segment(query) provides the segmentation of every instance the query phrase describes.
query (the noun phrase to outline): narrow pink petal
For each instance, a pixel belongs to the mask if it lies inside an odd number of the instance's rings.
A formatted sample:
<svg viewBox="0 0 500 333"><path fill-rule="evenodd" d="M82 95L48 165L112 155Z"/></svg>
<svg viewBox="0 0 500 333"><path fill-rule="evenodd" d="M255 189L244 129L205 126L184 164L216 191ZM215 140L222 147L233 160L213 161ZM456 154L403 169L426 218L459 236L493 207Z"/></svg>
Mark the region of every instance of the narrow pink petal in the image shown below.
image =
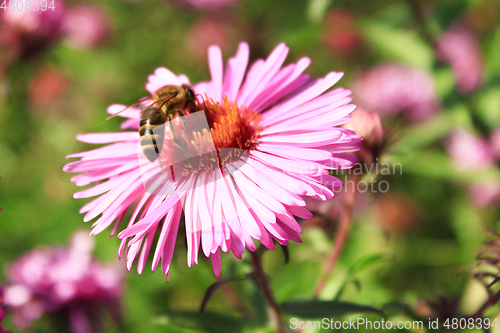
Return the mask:
<svg viewBox="0 0 500 333"><path fill-rule="evenodd" d="M307 118L330 112L339 107L347 104L353 99L348 95L352 94L350 90L343 88L338 88L317 97L310 101L288 110L289 111L277 117L271 112L267 113L263 113L262 125L268 127L276 123L280 124L284 121L290 121L294 120L299 116L305 117ZM337 119L336 115L335 119Z"/></svg>
<svg viewBox="0 0 500 333"><path fill-rule="evenodd" d="M102 183L95 186L79 192L76 192L73 196L73 198L77 199L86 198L92 197L106 192L110 190L118 184L122 183L122 179L120 178L114 178Z"/></svg>
<svg viewBox="0 0 500 333"><path fill-rule="evenodd" d="M166 240L164 249L162 255L162 270L165 275L168 274L173 255L174 250L177 236L180 219L182 212L182 205L179 200L176 205L172 209L172 216L170 220L171 227L169 227Z"/></svg>
<svg viewBox="0 0 500 333"><path fill-rule="evenodd" d="M138 130L140 126L140 121L137 119L127 119L120 124L120 129L134 129Z"/></svg>
<svg viewBox="0 0 500 333"><path fill-rule="evenodd" d="M319 164L312 162L302 161L298 164L296 160L291 160L272 155L257 150L251 151L251 156L256 158L256 159L265 163L265 164L272 165L285 171L289 172L302 174L309 175L314 175L318 173L320 166Z"/></svg>
<svg viewBox="0 0 500 333"><path fill-rule="evenodd" d="M154 239L154 236L157 230L159 224L159 220L153 227L150 231L145 237L145 244L143 245L141 253L139 257L137 269L138 274L142 274L148 258Z"/></svg>
<svg viewBox="0 0 500 333"><path fill-rule="evenodd" d="M228 184L229 188L233 195L234 200L236 204L236 208L239 220L242 226L243 231L251 236L256 239L261 239L262 235L256 221L252 215L249 210L250 206L246 206L246 205L232 180L233 179L228 178Z"/></svg>
<svg viewBox="0 0 500 333"><path fill-rule="evenodd" d="M76 139L82 142L89 143L100 144L105 143L109 143L121 141L139 141L139 133L135 131L133 132L120 132L98 133L92 133L80 134L76 136Z"/></svg>
<svg viewBox="0 0 500 333"><path fill-rule="evenodd" d="M293 193L300 195L309 195L313 193L313 190L310 185L299 179L298 179L291 175L282 172L274 169L274 167L261 162L252 158L247 161L258 173L265 174L276 181L280 186Z"/></svg>
<svg viewBox="0 0 500 333"><path fill-rule="evenodd" d="M103 212L108 206L112 205L115 200L118 201L120 197L122 202L130 192L131 192L135 189L142 184L140 180L140 175L136 174L130 174L127 178L123 179L121 184L113 189L111 191L100 197L100 203L86 214L84 218L85 222L89 221L93 219Z"/></svg>
<svg viewBox="0 0 500 333"><path fill-rule="evenodd" d="M323 78L316 81L309 85L309 87L298 93L292 97L279 104L267 111L269 113L269 117L273 118L278 117L286 113L293 108L297 107L315 98L320 95L335 84L337 82L338 82L343 75L343 73L331 72Z"/></svg>
<svg viewBox="0 0 500 333"><path fill-rule="evenodd" d="M332 143L337 140L342 136L342 133L333 129L326 131L314 132L310 132L300 133L299 131L293 132L287 135L273 134L274 135L260 136L256 142L260 142L272 144L287 145L296 145L302 147L314 147L323 145L328 143Z"/></svg>
<svg viewBox="0 0 500 333"><path fill-rule="evenodd" d="M155 223L163 218L168 212L179 200L178 196L172 195L155 208L148 211L147 215L136 223L119 233L117 237L121 239L129 237L134 236L142 237Z"/></svg>
<svg viewBox="0 0 500 333"><path fill-rule="evenodd" d="M259 76L260 76L260 72L265 65L265 61L262 59L256 59L250 67L246 75L244 82L241 87L235 100L241 106L240 96L247 95L249 90L253 89Z"/></svg>
<svg viewBox="0 0 500 333"><path fill-rule="evenodd" d="M199 188L196 192L195 200L201 223L201 238L202 250L206 257L209 257L212 247L214 239L213 230L213 224L214 222L207 206L207 181L204 174L201 174L199 177L198 184Z"/></svg>
<svg viewBox="0 0 500 333"><path fill-rule="evenodd" d="M296 130L319 130L336 126L340 119L346 117L355 109L355 105L349 104L351 98L347 97L342 100L339 100L321 108L313 110L308 110L299 108L290 111L289 115L296 113L295 115L274 124L268 124L266 129L270 131L264 131L263 135L274 132ZM318 123L319 120L322 127L313 127L313 125Z"/></svg>
<svg viewBox="0 0 500 333"><path fill-rule="evenodd" d="M221 255L220 250L219 248L216 252L210 255L211 260L213 268L214 273L217 278L220 276L221 268Z"/></svg>
<svg viewBox="0 0 500 333"><path fill-rule="evenodd" d="M304 85L309 80L309 76L301 73L310 65L311 61L309 58L302 58L295 64L291 64L283 68L266 87L252 102L249 107L255 110L262 110L268 107L298 88L298 86L293 82L301 82L300 86Z"/></svg>
<svg viewBox="0 0 500 333"><path fill-rule="evenodd" d="M127 268L130 272L136 257L141 247L143 239L141 238L139 241L133 244L128 247L126 257Z"/></svg>
<svg viewBox="0 0 500 333"><path fill-rule="evenodd" d="M330 159L332 155L330 152L320 149L305 148L301 148L292 146L286 146L266 144L262 143L256 148L260 151L290 159L302 160L315 161L324 161Z"/></svg>
<svg viewBox="0 0 500 333"><path fill-rule="evenodd" d="M111 104L107 109L107 113L111 115L115 115L122 117L134 119L139 119L139 117L140 109L137 108L132 106L128 106L120 104Z"/></svg>
<svg viewBox="0 0 500 333"><path fill-rule="evenodd" d="M197 189L191 181L192 186L186 190L185 195L185 199L183 205L184 214L185 218L186 238L187 242L187 261L188 267L193 267L195 260L195 253L197 253L198 249L195 249L196 244L195 240L193 236L196 232L194 225L194 218L193 214L196 213L194 209L194 191ZM191 180L195 176L191 175Z"/></svg>
<svg viewBox="0 0 500 333"><path fill-rule="evenodd" d="M236 98L242 82L244 77L245 71L247 67L249 58L249 47L247 43L241 42L238 47L235 57L231 58L228 60L226 72L224 77L223 90L223 94L227 96L229 101L234 101Z"/></svg>
<svg viewBox="0 0 500 333"><path fill-rule="evenodd" d="M240 170L234 170L234 169L230 172L237 183L239 188L245 188L248 193L249 193L263 205L275 212L284 213L287 211L282 204L265 190L257 186L254 182L243 175Z"/></svg>
<svg viewBox="0 0 500 333"><path fill-rule="evenodd" d="M271 53L266 60L265 64L259 73L259 77L255 77L253 81L254 85L250 85L248 86L245 94L238 96L238 103L244 105L251 105L252 101L259 95L262 90L273 78L279 70L283 64L289 52L289 48L283 43L280 43Z"/></svg>
<svg viewBox="0 0 500 333"><path fill-rule="evenodd" d="M74 176L69 180L77 186L84 186L101 181L105 180L112 177L126 173L133 172L137 169L138 165L134 163L127 163L119 166L109 167L99 169Z"/></svg>
<svg viewBox="0 0 500 333"><path fill-rule="evenodd" d="M208 52L209 66L212 80L211 85L211 90L208 96L212 98L216 101L222 101L222 91L223 69L223 64L222 53L220 47L213 45L209 47Z"/></svg>
<svg viewBox="0 0 500 333"><path fill-rule="evenodd" d="M241 260L242 259L242 255L245 251L245 247L244 240L243 240L235 235L232 229L230 229L230 236L231 234L230 242L228 242L228 246L229 245L232 252L235 257Z"/></svg>
<svg viewBox="0 0 500 333"><path fill-rule="evenodd" d="M297 206L287 206L287 210L292 214L300 218L305 219L310 219L314 217L314 216L310 211L303 207Z"/></svg>
<svg viewBox="0 0 500 333"><path fill-rule="evenodd" d="M129 164L137 163L137 158L133 156L128 156L130 157L112 158L95 160L70 162L63 167L63 171L70 173L77 172L81 172L90 171L102 168L102 169L120 166L124 164Z"/></svg>
<svg viewBox="0 0 500 333"><path fill-rule="evenodd" d="M119 142L113 144L95 149L88 151L67 155L66 158L74 158L81 157L81 160L86 160L106 158L111 156L116 157L127 157L135 154L136 149L138 142Z"/></svg>
<svg viewBox="0 0 500 333"><path fill-rule="evenodd" d="M101 217L97 221L93 223L92 228L90 235L95 235L101 232L111 225L114 220L126 211L131 204L141 196L142 192L141 188L136 187L130 192L130 190L122 195L111 205L103 212Z"/></svg>
<svg viewBox="0 0 500 333"><path fill-rule="evenodd" d="M302 243L302 240L296 231L292 230L286 223L284 223L278 219L277 222L277 223L287 234L287 238L294 241L298 243Z"/></svg>
<svg viewBox="0 0 500 333"><path fill-rule="evenodd" d="M329 113L325 113L321 115L313 118L309 118L300 123L295 122L286 126L279 124L274 125L267 128L263 131L263 134L281 133L285 131L285 130L289 131L300 130L325 130L333 127L335 122L337 118L333 117ZM354 110L357 106L350 104L337 109L335 110L344 114L348 114Z"/></svg>
<svg viewBox="0 0 500 333"><path fill-rule="evenodd" d="M274 198L283 203L287 205L295 205L304 206L305 204L304 200L299 196L295 194L290 192L275 182L276 180L268 177L264 174L259 173L248 164L242 161L241 164L235 163L235 167L237 167L239 172L240 172L262 189L264 189Z"/></svg>

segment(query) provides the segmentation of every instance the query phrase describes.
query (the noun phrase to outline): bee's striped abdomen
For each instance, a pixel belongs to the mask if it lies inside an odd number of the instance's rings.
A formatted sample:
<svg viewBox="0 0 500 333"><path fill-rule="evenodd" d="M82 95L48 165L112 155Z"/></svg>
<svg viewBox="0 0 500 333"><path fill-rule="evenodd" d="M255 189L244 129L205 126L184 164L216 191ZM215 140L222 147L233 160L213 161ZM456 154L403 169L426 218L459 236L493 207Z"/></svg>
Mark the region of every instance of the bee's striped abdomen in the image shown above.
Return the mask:
<svg viewBox="0 0 500 333"><path fill-rule="evenodd" d="M164 137L164 131L165 117L159 109L158 111L151 116L147 118L140 121L140 126L139 130L141 147L144 153L148 160L152 162L156 160L160 152L163 145Z"/></svg>

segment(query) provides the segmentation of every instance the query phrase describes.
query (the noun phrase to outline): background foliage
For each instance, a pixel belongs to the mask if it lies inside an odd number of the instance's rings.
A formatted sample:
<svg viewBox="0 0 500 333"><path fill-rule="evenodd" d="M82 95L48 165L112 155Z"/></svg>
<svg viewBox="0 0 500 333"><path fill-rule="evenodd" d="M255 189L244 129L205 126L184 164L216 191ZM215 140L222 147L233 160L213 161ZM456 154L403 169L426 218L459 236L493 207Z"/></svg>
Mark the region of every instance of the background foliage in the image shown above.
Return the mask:
<svg viewBox="0 0 500 333"><path fill-rule="evenodd" d="M147 77L156 67L164 66L176 73L186 73L193 82L209 79L205 50L209 36L194 37L193 27L202 20L215 20L227 28L223 51L225 58L233 54L240 39L249 41L252 59L264 57L282 40L290 46L289 63L307 55L313 61L307 72L314 76L322 76L331 71L346 72L339 85L351 87L354 75L383 62L392 61L429 71L434 79L441 106L436 116L418 124L409 123L400 115L383 120L390 143L380 160L402 163L403 173L384 177L390 184L389 193L370 193L355 214L347 242L320 299L355 303L386 310L388 318L397 320L432 316L430 304L442 297L459 300L462 314L472 314L486 298L483 285L470 277L469 271L485 238L485 231L497 227L499 215L497 202L485 208L474 206L466 190L476 180L494 183L500 180L498 165L484 171L461 171L455 167L442 143L453 127L460 126L485 136L500 126L500 7L496 0L385 1L309 0L292 1L242 0L229 8L213 11L203 11L179 6L167 1L133 1L99 0L109 16L111 32L105 43L89 49L76 49L61 41L34 59L19 61L5 70L0 80L0 204L0 266L5 266L21 254L38 246L63 245L76 229L90 230L90 225L83 223L78 211L86 201L71 199L76 188L69 180L71 175L62 172L66 155L91 148L74 140L77 133L115 131L119 126L119 119L106 120L105 108L112 103L132 104L146 94L144 87ZM263 298L250 278L229 282L213 294L204 316L197 313L206 290L216 281L209 262L204 260L193 268L187 269L185 248L179 240L168 285L160 272L128 273L123 303L126 332L191 332L196 330L215 332L270 332ZM333 218L326 228L304 221L303 244L290 244L290 262L285 264L282 250L268 251L264 254L264 264L278 303L311 299L337 228ZM457 92L451 68L437 58L433 42L456 21L467 21L478 36L486 73L483 86L466 96ZM335 26L328 14L340 10L350 12L360 40L356 52L341 52L328 46L325 40ZM39 103L34 97L33 79L46 68L58 71L65 86L47 103ZM410 215L411 225L402 227L393 232L381 220L390 218L380 199L385 198L404 198L413 206L391 220L396 225ZM229 254L223 257L222 279L244 276L252 271L249 256L240 261ZM115 261L119 240L108 237L105 232L97 236L96 256L106 262ZM43 320L34 323L33 332L46 332L49 324ZM332 317L334 313L317 308L317 317ZM499 314L497 305L485 313L492 318ZM380 317L376 314L362 314L374 320ZM79 1L68 1L68 6L75 5Z"/></svg>

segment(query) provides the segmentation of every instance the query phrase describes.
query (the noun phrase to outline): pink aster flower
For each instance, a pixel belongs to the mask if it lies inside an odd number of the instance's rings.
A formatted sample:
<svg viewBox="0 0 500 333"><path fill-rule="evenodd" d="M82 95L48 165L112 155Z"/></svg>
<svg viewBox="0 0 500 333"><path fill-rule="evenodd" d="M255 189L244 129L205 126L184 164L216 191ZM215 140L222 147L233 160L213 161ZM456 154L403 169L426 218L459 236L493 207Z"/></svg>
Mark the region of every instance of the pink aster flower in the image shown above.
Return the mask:
<svg viewBox="0 0 500 333"><path fill-rule="evenodd" d="M36 2L24 0L20 0L11 2L7 1L7 6L17 5L23 10L11 10L12 8L5 10L0 10L0 42L7 51L21 57L30 57L43 50L52 43L60 36L62 23L64 15L64 3L62 0L46 1L42 3L41 1ZM54 7L53 10L49 6Z"/></svg>
<svg viewBox="0 0 500 333"><path fill-rule="evenodd" d="M493 153L491 148L487 140L471 133L462 128L456 128L451 133L445 142L445 146L449 154L453 160L457 168L461 170L483 170L492 166L494 162Z"/></svg>
<svg viewBox="0 0 500 333"><path fill-rule="evenodd" d="M62 28L65 34L66 40L69 45L75 48L81 48L81 49L94 47L106 41L110 33L110 17L102 7L94 4L82 4L68 9L64 19Z"/></svg>
<svg viewBox="0 0 500 333"><path fill-rule="evenodd" d="M490 143L494 154L496 158L496 159L500 160L500 128L496 128L490 136Z"/></svg>
<svg viewBox="0 0 500 333"><path fill-rule="evenodd" d="M471 186L468 193L470 199L474 205L480 208L484 208L492 205L500 203L500 183L496 182L490 183L478 182L474 182Z"/></svg>
<svg viewBox="0 0 500 333"><path fill-rule="evenodd" d="M437 49L438 56L443 60L449 62L453 70L458 90L464 94L469 93L481 85L483 77L483 68L480 48L480 44L476 35L472 32L462 27L453 27L442 35L438 40Z"/></svg>
<svg viewBox="0 0 500 333"><path fill-rule="evenodd" d="M353 83L353 90L356 95L356 103L369 111L376 112L383 116L392 116L399 112L403 111L410 121L422 121L427 119L434 114L439 106L438 98L435 91L433 78L428 72L418 69L410 68L403 65L391 63L386 63L362 73L356 77Z"/></svg>
<svg viewBox="0 0 500 333"><path fill-rule="evenodd" d="M116 321L120 321L120 312L119 301L122 291L123 270L118 267L106 266L92 258L93 241L83 232L78 232L73 237L69 248L46 248L36 249L22 256L7 269L8 286L4 289L4 303L12 311L14 324L20 329L28 329L32 322L46 313L58 320L64 322L69 321L73 333L102 332L101 312L105 310L109 312Z"/></svg>
<svg viewBox="0 0 500 333"><path fill-rule="evenodd" d="M350 104L350 90L339 88L328 91L344 74L335 72L315 80L303 72L311 62L307 57L283 67L289 48L284 44L278 45L266 60L260 59L254 62L247 71L249 46L241 42L235 56L228 61L224 71L220 47L209 47L210 81L193 84L197 96L196 111L190 114L184 109L184 125L178 118L171 122L174 140L169 139L170 126L164 126L165 139L158 158L152 163L143 154L139 140L139 109L129 108L119 114L127 119L120 127L135 130L112 133L97 133L78 135L77 139L83 142L111 145L67 156L81 158L64 166L64 172L83 172L71 179L77 186L96 185L75 194L75 198L99 197L84 206L80 212L85 213L84 222L100 217L93 224L92 234L96 234L113 225L111 234L115 233L121 221L131 206L135 206L125 229L117 235L122 241L119 251L120 257L126 248L127 268L138 258L138 273L143 272L149 253L153 251L152 270L160 263L167 280L179 226L183 214L188 249L187 262L189 267L198 262L198 251L211 258L215 275L219 275L221 267L221 253L231 251L240 260L245 249L256 251L255 239L271 250L275 241L286 246L290 240L300 242L301 227L293 217L310 218L311 214L305 207L304 195L323 200L333 198L333 190L342 186L342 182L329 174L329 170L352 167L354 157L344 153L358 150L357 142L362 139L349 130L338 126L348 121L355 106ZM177 76L165 68L158 68L149 78L146 88L152 95L162 86L190 84L185 74ZM107 113L114 114L124 109L125 105L111 105ZM204 125L188 131L179 130L184 126L193 129L194 123Z"/></svg>

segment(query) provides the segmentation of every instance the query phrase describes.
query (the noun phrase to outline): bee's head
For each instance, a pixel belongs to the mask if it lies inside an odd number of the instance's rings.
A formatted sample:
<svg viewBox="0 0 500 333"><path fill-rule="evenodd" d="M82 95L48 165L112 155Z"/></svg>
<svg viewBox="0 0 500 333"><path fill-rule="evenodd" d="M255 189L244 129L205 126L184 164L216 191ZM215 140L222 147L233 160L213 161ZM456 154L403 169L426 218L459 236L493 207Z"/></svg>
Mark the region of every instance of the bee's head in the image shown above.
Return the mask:
<svg viewBox="0 0 500 333"><path fill-rule="evenodd" d="M191 86L186 84L185 83L182 87L184 88L187 96L188 100L190 100L194 101L195 99L195 94Z"/></svg>

